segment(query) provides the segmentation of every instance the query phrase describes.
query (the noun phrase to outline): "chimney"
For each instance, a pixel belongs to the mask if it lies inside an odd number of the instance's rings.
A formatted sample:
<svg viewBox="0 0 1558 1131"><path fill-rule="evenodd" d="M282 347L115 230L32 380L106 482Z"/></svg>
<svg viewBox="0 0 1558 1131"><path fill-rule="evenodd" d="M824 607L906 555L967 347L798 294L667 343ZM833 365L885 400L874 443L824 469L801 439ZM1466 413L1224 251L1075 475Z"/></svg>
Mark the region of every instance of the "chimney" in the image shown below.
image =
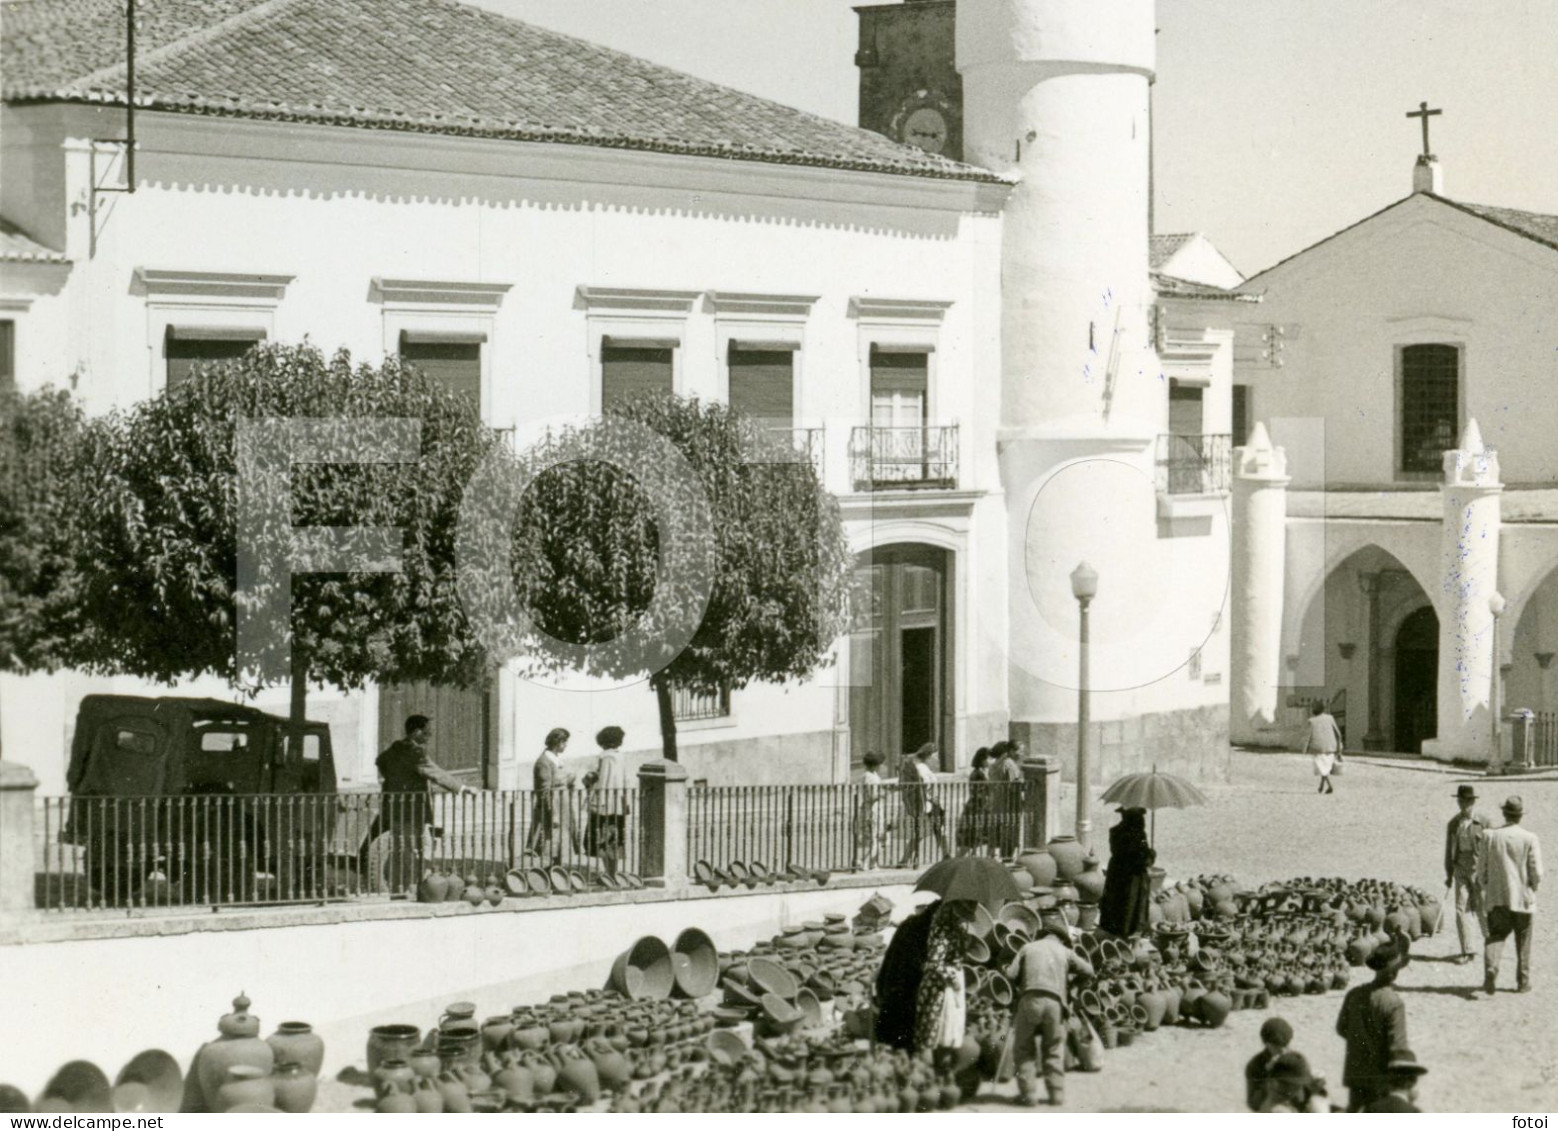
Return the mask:
<svg viewBox="0 0 1558 1131"><path fill-rule="evenodd" d="M1436 157L1430 154L1422 154L1417 157L1413 173L1413 193L1425 192L1443 196L1443 171Z"/></svg>

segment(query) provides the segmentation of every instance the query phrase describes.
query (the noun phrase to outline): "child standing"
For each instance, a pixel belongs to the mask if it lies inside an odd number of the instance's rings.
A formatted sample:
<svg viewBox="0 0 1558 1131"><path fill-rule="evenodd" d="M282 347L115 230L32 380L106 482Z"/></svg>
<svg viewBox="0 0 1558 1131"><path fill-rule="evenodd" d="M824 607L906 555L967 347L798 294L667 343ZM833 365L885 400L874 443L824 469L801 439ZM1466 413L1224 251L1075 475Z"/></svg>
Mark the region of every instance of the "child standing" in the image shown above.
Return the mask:
<svg viewBox="0 0 1558 1131"><path fill-rule="evenodd" d="M880 753L872 751L865 753L863 761L865 767L855 825L856 857L858 866L866 870L873 870L879 867L885 819L882 807L882 792L883 780L879 772L884 760Z"/></svg>
<svg viewBox="0 0 1558 1131"><path fill-rule="evenodd" d="M1270 1098L1268 1084L1271 1078L1273 1068L1279 1058L1287 1052L1293 1038L1293 1030L1290 1024L1280 1017L1272 1017L1263 1022L1259 1034L1263 1048L1245 1066L1246 1104L1251 1111L1260 1112Z"/></svg>

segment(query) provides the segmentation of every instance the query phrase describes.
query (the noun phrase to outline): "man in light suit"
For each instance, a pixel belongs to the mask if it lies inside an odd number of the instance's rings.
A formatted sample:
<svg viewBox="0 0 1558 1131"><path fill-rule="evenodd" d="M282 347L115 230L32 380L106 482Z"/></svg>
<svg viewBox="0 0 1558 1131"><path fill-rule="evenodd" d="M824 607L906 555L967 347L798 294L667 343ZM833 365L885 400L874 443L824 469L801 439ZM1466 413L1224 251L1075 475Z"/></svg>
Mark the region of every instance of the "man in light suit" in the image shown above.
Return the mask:
<svg viewBox="0 0 1558 1131"><path fill-rule="evenodd" d="M1505 941L1513 932L1516 942L1517 972L1517 992L1530 992L1530 953L1533 915L1536 909L1536 893L1542 878L1540 843L1536 835L1520 826L1523 815L1523 800L1512 795L1503 803L1502 810L1506 824L1486 833L1479 869L1479 882L1483 894L1487 933L1484 952L1484 993L1492 997Z"/></svg>

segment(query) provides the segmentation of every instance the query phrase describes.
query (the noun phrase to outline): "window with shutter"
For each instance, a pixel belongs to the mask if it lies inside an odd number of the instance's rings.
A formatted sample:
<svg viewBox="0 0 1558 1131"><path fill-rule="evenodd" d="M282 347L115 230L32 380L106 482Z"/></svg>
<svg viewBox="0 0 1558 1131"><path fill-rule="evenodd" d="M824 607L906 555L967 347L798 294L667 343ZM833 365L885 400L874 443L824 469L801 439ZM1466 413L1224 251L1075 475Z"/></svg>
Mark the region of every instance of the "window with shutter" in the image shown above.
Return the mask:
<svg viewBox="0 0 1558 1131"><path fill-rule="evenodd" d="M1444 344L1421 344L1402 347L1400 354L1401 376L1399 407L1400 427L1400 470L1404 472L1438 473L1442 470L1444 452L1455 447L1458 433L1458 396L1460 352L1457 346Z"/></svg>
<svg viewBox="0 0 1558 1131"><path fill-rule="evenodd" d="M728 355L729 383L729 404L732 409L773 426L791 427L794 420L794 350L768 345L746 345L731 341Z"/></svg>
<svg viewBox="0 0 1558 1131"><path fill-rule="evenodd" d="M241 357L266 337L265 330L251 327L190 327L168 326L164 349L166 368L166 387L171 390L187 380L197 363L213 363Z"/></svg>
<svg viewBox="0 0 1558 1131"><path fill-rule="evenodd" d="M601 404L604 410L634 395L647 392L672 393L674 388L674 360L676 345L672 342L613 341L609 336L602 343L600 352L602 388Z"/></svg>
<svg viewBox="0 0 1558 1131"><path fill-rule="evenodd" d="M402 359L424 372L429 377L457 393L469 398L480 412L482 405L481 353L485 335L478 333L420 333L408 331L401 334L400 351Z"/></svg>
<svg viewBox="0 0 1558 1131"><path fill-rule="evenodd" d="M929 353L922 350L901 352L873 346L870 355L871 377L871 424L877 428L920 428L926 423L928 410L928 387Z"/></svg>
<svg viewBox="0 0 1558 1131"><path fill-rule="evenodd" d="M1250 385L1236 384L1232 386L1231 443L1232 447L1241 447L1247 445L1249 432L1251 425L1251 410L1252 402Z"/></svg>

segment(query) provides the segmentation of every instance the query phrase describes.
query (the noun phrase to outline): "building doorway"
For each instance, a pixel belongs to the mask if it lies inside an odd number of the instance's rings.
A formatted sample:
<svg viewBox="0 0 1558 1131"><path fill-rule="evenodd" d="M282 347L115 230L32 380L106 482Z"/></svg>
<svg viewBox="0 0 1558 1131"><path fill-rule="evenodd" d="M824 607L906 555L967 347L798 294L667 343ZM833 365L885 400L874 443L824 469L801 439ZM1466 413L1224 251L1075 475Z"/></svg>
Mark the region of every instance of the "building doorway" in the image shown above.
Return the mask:
<svg viewBox="0 0 1558 1131"><path fill-rule="evenodd" d="M952 568L950 553L931 546L905 545L873 549L858 557L856 571L860 594L869 602L859 610L851 637L850 741L853 764L858 768L867 752L874 750L892 760L933 741L940 754L932 763L945 771L957 764L950 743L954 715L950 621Z"/></svg>
<svg viewBox="0 0 1558 1131"><path fill-rule="evenodd" d="M1394 700L1394 748L1401 752L1420 754L1423 740L1434 737L1437 730L1437 695L1439 626L1435 610L1430 606L1424 606L1407 616L1398 630L1395 641Z"/></svg>
<svg viewBox="0 0 1558 1131"><path fill-rule="evenodd" d="M416 713L432 718L432 731L429 752L434 761L472 786L496 788L496 727L492 718L496 697L487 687L463 688L421 682L379 686L379 752L403 736L405 718Z"/></svg>

